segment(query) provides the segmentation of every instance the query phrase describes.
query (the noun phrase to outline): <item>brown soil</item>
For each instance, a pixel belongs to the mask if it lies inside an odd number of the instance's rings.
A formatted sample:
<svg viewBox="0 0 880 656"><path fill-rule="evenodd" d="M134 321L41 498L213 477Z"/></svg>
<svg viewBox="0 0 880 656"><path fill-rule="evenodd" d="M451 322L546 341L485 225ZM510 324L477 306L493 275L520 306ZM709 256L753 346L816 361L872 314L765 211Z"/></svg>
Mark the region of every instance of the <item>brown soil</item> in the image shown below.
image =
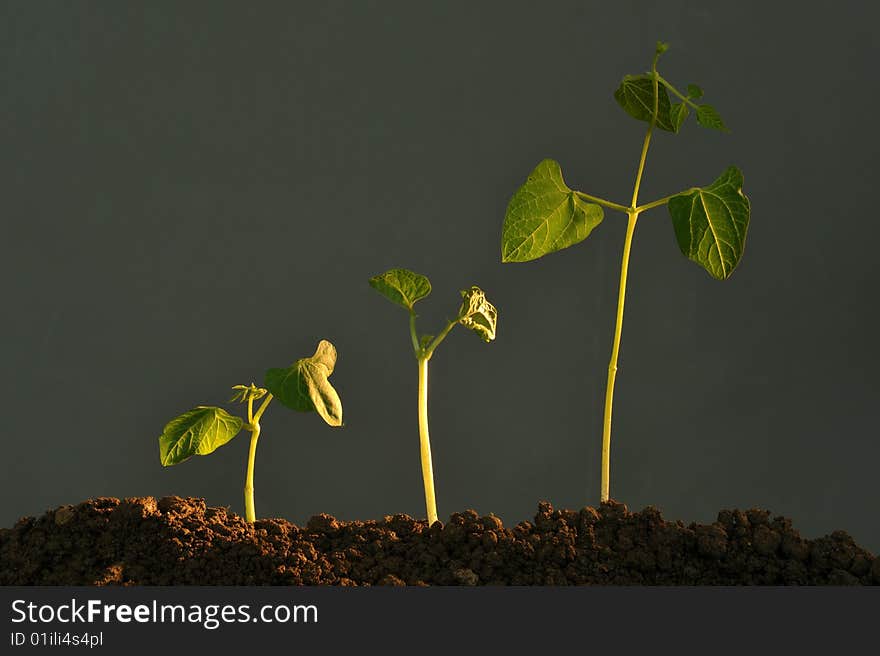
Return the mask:
<svg viewBox="0 0 880 656"><path fill-rule="evenodd" d="M563 585L572 584L703 585L880 584L880 560L854 543L842 530L814 540L803 539L787 519L762 510L723 510L711 526L664 521L655 507L633 513L616 501L579 511L553 510L549 503L540 503L534 522L523 522L510 530L495 516L480 517L473 511L453 514L446 526L438 522L430 527L405 515L387 516L383 521L343 522L325 514L312 517L304 528L280 519L260 519L252 526L225 508L207 508L203 499L98 498L73 506L62 506L37 518L25 517L11 529L0 529L0 585L259 585L263 584L350 585Z"/></svg>

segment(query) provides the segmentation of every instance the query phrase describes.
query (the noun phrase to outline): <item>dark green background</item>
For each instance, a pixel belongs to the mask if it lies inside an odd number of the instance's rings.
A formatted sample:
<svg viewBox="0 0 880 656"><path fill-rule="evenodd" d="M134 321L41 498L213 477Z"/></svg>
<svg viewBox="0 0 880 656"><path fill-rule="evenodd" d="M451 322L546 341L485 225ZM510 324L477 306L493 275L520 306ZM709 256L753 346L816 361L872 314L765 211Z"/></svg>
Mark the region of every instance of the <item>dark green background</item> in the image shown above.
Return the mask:
<svg viewBox="0 0 880 656"><path fill-rule="evenodd" d="M457 328L431 361L431 425L440 516L468 508L499 514L510 525L531 517L539 499L570 508L597 503L603 399L625 218L612 212L584 243L534 263L501 265L500 231L507 200L543 157L557 158L571 187L627 203L645 127L629 118L611 98L621 76L647 69L657 38L671 43L660 70L675 84L700 83L733 131L729 136L688 124L679 136L660 133L653 141L641 198L646 201L712 180L731 163L742 168L753 216L743 261L731 279L720 284L679 253L665 208L644 215L636 230L615 406L611 495L637 509L653 503L669 518L710 522L720 508L762 506L789 517L810 538L840 528L877 553L878 374L877 245L877 11L860 4L664 2L432 3L4 2L0 11L0 156L2 163L2 360L3 438L0 525L92 496L194 495L241 512L247 440L244 434L211 456L163 470L156 440L167 420L197 404L221 404L235 383L261 382L264 371L312 353L320 337L336 343L340 356L333 380L344 400L346 428L332 431L317 416L271 407L264 420L256 473L257 513L302 522L319 511L353 520L424 511L417 446L416 375L404 313L369 289L367 278L396 265L429 274L435 293L420 305L423 331L432 331L458 307L458 289L478 283L500 309L498 340L490 345Z"/></svg>

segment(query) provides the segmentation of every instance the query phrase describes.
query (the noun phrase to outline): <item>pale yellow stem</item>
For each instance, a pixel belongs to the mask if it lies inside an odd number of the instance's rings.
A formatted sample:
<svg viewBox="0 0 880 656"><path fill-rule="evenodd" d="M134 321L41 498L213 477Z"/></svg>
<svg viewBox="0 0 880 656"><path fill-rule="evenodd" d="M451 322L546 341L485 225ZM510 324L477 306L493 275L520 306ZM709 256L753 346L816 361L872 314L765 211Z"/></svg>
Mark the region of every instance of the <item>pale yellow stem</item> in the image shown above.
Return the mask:
<svg viewBox="0 0 880 656"><path fill-rule="evenodd" d="M610 481L610 446L613 398L623 321L628 268L632 239L638 216L638 212L631 212L629 216L622 259L617 311L611 358L609 363L605 402L602 451L601 490L600 499L603 503L609 499Z"/></svg>
<svg viewBox="0 0 880 656"><path fill-rule="evenodd" d="M249 449L248 463L244 490L245 504L245 517L247 522L251 523L255 522L256 517L255 513L254 494L254 475L255 455L260 432L260 427L259 423L253 423L251 428L252 432Z"/></svg>
<svg viewBox="0 0 880 656"><path fill-rule="evenodd" d="M418 401L418 411L421 461L428 525L438 521L434 488L432 460L428 424L428 358L419 358Z"/></svg>

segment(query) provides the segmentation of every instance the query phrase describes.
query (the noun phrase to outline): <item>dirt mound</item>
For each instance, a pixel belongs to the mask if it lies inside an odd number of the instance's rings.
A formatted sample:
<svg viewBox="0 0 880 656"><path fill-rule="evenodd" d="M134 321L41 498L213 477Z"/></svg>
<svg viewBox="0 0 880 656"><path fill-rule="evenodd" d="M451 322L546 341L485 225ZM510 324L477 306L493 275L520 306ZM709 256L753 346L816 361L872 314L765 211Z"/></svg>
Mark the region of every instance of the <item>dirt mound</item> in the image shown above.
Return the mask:
<svg viewBox="0 0 880 656"><path fill-rule="evenodd" d="M762 510L723 510L711 526L664 521L657 509L650 507L634 513L613 500L597 509L554 510L549 503L540 503L533 522L522 522L510 530L495 516L480 517L473 511L453 514L448 523L431 526L405 515L386 516L382 521L344 522L327 515L316 515L302 528L281 519L262 519L251 525L225 508L207 508L203 499L168 497L160 498L96 498L74 506L62 506L37 518L25 517L11 529L0 529L0 585L377 585L566 585L570 584L703 585L880 584L880 560L859 546L842 530L814 540L803 539L787 519Z"/></svg>

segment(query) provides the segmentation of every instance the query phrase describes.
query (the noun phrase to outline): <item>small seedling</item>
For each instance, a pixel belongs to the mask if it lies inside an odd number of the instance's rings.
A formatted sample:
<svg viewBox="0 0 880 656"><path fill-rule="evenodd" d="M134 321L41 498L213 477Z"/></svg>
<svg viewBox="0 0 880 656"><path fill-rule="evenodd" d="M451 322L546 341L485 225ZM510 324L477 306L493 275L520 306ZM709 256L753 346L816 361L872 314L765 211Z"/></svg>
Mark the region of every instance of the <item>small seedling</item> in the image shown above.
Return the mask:
<svg viewBox="0 0 880 656"><path fill-rule="evenodd" d="M230 401L247 403L247 421L230 414L220 407L199 406L171 420L165 427L159 439L160 459L163 466L179 464L194 455L208 455L234 438L243 428L251 433L246 479L244 490L246 521L255 522L254 489L254 469L256 448L261 429L260 420L272 399L277 398L283 405L301 412L315 411L331 426L342 426L342 406L339 396L328 380L334 369L337 358L336 349L329 341L321 340L313 356L298 360L288 368L270 368L265 375L265 388L258 388L254 384L233 386L234 393ZM254 411L254 401L263 399L258 409Z"/></svg>
<svg viewBox="0 0 880 656"><path fill-rule="evenodd" d="M704 92L697 85L689 84L685 95L657 72L657 61L669 46L658 42L650 71L645 74L625 76L613 97L632 118L648 123L629 206L612 202L566 187L558 162L548 159L541 162L510 200L504 221L502 243L502 262L522 262L536 259L583 241L603 219L603 207L622 212L628 216L621 267L616 321L607 381L603 430L601 488L601 501L609 499L611 419L613 396L621 336L630 248L637 220L644 211L667 205L678 246L684 255L704 268L714 278L722 280L730 276L742 257L750 215L750 202L742 192L743 174L734 166L730 166L710 186L689 188L682 192L640 205L637 199L654 127L676 134L692 109L700 126L727 132L727 128L716 110L711 105L698 103ZM670 93L678 100L671 103Z"/></svg>
<svg viewBox="0 0 880 656"><path fill-rule="evenodd" d="M415 303L431 293L431 285L427 277L404 269L393 269L370 279L370 285L389 300L408 310L411 341L413 350L418 363L418 414L421 462L428 523L432 524L438 519L436 504L428 423L428 363L436 349L454 327L460 324L474 331L486 342L492 341L496 336L497 309L486 300L484 292L476 286L461 292L463 302L455 318L447 321L446 325L436 336L427 334L419 336L416 327Z"/></svg>

